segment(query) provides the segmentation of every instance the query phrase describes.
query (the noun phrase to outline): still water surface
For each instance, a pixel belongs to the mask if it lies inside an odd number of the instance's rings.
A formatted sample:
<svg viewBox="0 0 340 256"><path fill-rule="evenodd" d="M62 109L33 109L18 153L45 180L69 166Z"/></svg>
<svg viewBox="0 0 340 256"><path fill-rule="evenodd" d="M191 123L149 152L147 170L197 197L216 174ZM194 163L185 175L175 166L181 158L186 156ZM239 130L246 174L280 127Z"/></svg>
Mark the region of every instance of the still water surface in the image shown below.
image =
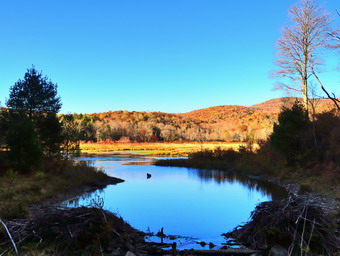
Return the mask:
<svg viewBox="0 0 340 256"><path fill-rule="evenodd" d="M173 235L178 235L194 238L180 241L178 248L199 248L198 241L212 242L218 246L225 241L221 234L229 231L249 218L251 212L259 202L285 197L285 192L281 188L272 184L251 179L247 177L214 170L203 170L180 167L168 167L149 165L158 158L135 155L116 155L93 155L79 158L79 160L92 162L94 166L101 168L108 174L125 180L125 182L115 185L111 185L100 191L81 197L75 198L67 203L71 206L88 205L98 196L103 199L105 209L115 212L131 225L139 230L157 232L163 227L166 234ZM147 179L147 173L151 174L151 178Z"/></svg>

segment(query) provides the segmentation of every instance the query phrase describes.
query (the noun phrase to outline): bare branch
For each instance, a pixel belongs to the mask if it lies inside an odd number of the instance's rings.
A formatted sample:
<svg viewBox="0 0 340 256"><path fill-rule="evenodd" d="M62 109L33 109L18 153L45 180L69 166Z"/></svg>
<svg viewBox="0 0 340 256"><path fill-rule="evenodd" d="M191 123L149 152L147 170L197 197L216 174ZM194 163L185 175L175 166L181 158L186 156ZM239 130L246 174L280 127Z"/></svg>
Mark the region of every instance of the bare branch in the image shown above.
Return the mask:
<svg viewBox="0 0 340 256"><path fill-rule="evenodd" d="M313 68L312 72L314 76L320 85L322 90L324 91L328 98L332 100L336 106L338 111L340 111L340 107L338 103L340 103L340 102L335 96L333 92L333 98L324 87L322 83L319 78L314 71L314 70Z"/></svg>
<svg viewBox="0 0 340 256"><path fill-rule="evenodd" d="M7 234L8 234L8 236L10 239L15 251L18 256L19 253L17 247L12 237L12 236L9 231L7 227L4 222L0 219L0 223L2 224L5 229Z"/></svg>

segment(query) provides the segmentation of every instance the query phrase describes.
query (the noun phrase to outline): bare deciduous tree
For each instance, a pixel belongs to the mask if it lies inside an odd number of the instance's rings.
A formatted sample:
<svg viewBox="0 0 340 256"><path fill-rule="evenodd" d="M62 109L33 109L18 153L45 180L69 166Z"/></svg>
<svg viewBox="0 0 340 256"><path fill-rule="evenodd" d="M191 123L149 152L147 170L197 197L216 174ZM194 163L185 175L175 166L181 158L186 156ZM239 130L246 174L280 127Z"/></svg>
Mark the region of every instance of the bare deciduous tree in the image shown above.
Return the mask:
<svg viewBox="0 0 340 256"><path fill-rule="evenodd" d="M282 37L277 41L278 51L278 59L276 62L279 68L279 69L274 72L274 77L282 77L286 79L279 84L279 88L291 90L301 93L303 97L305 107L308 112L308 92L309 80L317 67L321 64L320 57L320 52L330 39L330 22L329 15L320 7L316 4L315 0L301 0L289 10L289 24L282 30Z"/></svg>

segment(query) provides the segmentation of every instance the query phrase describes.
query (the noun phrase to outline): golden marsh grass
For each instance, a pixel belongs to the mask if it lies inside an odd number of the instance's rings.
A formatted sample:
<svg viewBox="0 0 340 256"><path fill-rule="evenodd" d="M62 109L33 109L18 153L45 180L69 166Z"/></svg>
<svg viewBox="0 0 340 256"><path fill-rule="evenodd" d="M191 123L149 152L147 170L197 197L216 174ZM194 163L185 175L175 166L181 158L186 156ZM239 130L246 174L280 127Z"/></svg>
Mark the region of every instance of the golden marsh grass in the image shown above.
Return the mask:
<svg viewBox="0 0 340 256"><path fill-rule="evenodd" d="M223 149L229 149L238 150L240 146L246 146L246 143L241 143L237 142L233 143L219 142L175 142L170 143L168 142L160 143L162 142L155 142L151 143L147 142L140 143L136 142L100 142L96 143L81 143L80 146L82 153L100 153L109 152L128 151L132 151L144 153L152 155L186 156L190 153L202 150L203 149L213 149L219 147Z"/></svg>

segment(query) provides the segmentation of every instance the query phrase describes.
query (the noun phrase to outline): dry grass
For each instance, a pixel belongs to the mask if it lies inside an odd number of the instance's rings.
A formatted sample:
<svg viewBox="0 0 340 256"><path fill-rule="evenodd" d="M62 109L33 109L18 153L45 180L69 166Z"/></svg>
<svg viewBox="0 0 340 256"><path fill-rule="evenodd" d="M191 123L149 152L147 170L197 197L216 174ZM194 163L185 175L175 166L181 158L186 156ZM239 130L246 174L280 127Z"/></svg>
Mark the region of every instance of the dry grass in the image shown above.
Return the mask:
<svg viewBox="0 0 340 256"><path fill-rule="evenodd" d="M5 219L10 219L20 217L28 213L29 206L48 200L54 197L56 200L61 199L69 193L75 192L82 191L82 188L93 186L105 181L109 178L106 174L84 163L76 163L65 161L57 168L52 172L38 172L27 175L20 174L10 171L0 178L0 218Z"/></svg>
<svg viewBox="0 0 340 256"><path fill-rule="evenodd" d="M214 149L218 147L225 149L231 149L238 150L240 146L246 146L246 143L242 143L234 142L236 143L216 142L174 142L170 143L166 142L163 143L159 142L150 143L146 142L142 143L134 142L102 142L98 143L81 143L80 146L82 152L91 153L107 152L126 151L134 151L146 153L151 155L166 156L186 156L191 153L199 151L203 149Z"/></svg>

